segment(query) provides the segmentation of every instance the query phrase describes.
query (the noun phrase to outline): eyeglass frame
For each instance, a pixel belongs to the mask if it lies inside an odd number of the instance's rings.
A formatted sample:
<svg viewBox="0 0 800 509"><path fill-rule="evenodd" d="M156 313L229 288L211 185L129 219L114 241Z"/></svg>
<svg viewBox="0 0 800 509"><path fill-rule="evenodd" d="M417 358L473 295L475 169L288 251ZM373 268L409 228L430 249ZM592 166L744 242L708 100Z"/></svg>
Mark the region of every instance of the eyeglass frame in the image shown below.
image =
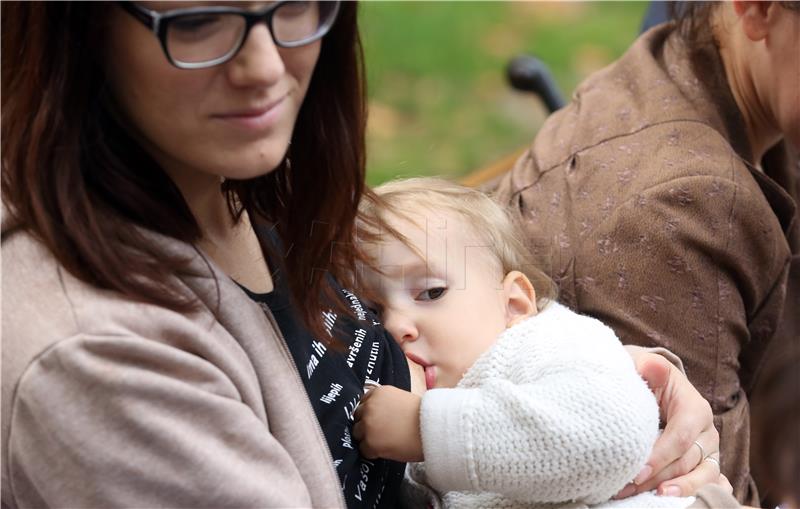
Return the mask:
<svg viewBox="0 0 800 509"><path fill-rule="evenodd" d="M337 18L340 5L339 0L329 2L334 4L333 11L327 24L320 27L317 34L291 43L285 43L278 41L275 37L272 23L275 11L280 7L291 2L284 0L275 3L257 11L252 11L226 6L196 7L177 9L160 12L144 8L132 1L120 1L116 3L152 32L160 42L163 52L170 64L181 69L202 69L220 65L234 58L244 45L253 26L263 21L266 25L275 44L283 48L295 48L309 44L324 37L330 30ZM170 21L181 16L195 14L234 14L245 18L245 30L237 46L224 55L208 61L194 63L177 61L171 56L167 46L167 31Z"/></svg>

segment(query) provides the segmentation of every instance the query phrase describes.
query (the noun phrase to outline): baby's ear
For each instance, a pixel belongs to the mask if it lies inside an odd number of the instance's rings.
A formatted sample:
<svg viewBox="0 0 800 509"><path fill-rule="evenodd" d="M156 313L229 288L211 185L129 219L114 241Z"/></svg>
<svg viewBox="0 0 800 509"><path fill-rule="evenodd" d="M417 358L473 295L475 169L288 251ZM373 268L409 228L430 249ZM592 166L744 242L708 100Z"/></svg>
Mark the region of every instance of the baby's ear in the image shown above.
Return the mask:
<svg viewBox="0 0 800 509"><path fill-rule="evenodd" d="M503 278L503 290L506 301L506 329L529 317L537 314L536 299L535 291L527 276L521 272L517 271L511 271Z"/></svg>

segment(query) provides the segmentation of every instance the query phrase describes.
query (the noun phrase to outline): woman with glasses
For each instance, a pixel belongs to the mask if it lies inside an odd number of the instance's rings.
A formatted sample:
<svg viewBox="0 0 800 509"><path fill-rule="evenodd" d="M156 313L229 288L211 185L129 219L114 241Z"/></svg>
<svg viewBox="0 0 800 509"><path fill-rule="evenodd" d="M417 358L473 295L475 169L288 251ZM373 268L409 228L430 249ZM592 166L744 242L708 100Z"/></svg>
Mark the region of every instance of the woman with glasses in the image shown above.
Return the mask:
<svg viewBox="0 0 800 509"><path fill-rule="evenodd" d="M3 376L2 381L2 506L139 507L371 507L396 505L404 464L360 457L351 436L352 414L365 384L382 383L409 389L409 369L399 349L361 301L344 287L361 253L351 240L357 205L364 192L364 91L355 3L281 2L226 6L162 3L2 3ZM661 387L668 428L659 453L665 465L678 436L698 437L712 422L705 402L680 375L665 377L658 355L636 353L642 373Z"/></svg>

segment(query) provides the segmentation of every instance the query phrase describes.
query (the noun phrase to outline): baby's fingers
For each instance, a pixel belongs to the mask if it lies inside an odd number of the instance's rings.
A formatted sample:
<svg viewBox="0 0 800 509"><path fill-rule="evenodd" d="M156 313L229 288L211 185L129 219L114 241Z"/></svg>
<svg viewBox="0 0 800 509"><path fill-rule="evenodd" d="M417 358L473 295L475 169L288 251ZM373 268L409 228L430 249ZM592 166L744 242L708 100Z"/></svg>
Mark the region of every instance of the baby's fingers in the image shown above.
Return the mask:
<svg viewBox="0 0 800 509"><path fill-rule="evenodd" d="M378 457L376 452L370 443L366 434L366 424L362 421L357 421L353 427L353 438L358 442L361 455L368 459L374 459Z"/></svg>

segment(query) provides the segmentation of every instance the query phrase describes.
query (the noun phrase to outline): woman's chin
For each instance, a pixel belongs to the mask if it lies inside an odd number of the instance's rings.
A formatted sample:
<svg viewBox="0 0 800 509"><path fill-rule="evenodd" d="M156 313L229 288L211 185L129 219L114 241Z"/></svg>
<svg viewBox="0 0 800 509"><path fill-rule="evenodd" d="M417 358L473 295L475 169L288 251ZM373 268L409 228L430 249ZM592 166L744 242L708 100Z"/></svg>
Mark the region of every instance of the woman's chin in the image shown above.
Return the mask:
<svg viewBox="0 0 800 509"><path fill-rule="evenodd" d="M234 180L251 180L268 174L276 170L284 161L282 153L280 157L270 157L256 158L246 161L240 160L228 161L216 167L225 169L213 172L219 174L227 179Z"/></svg>

